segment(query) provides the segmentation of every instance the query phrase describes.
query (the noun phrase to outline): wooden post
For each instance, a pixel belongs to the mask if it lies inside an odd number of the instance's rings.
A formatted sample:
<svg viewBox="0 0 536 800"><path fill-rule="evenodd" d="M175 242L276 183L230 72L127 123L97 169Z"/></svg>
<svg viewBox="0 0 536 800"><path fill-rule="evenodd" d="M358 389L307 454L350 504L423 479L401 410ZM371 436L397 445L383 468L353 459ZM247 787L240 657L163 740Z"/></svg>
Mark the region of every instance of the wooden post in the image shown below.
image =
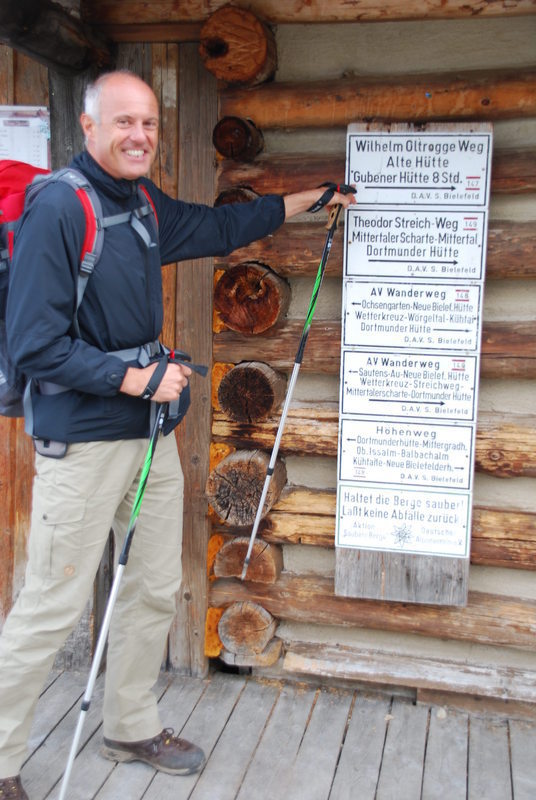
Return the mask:
<svg viewBox="0 0 536 800"><path fill-rule="evenodd" d="M203 639L207 604L207 581L205 562L210 526L204 489L208 474L211 410L209 381L194 375L192 379L193 405L178 431L179 449L185 479L185 495L183 533L183 578L178 600L178 613L170 634L169 661L174 669L197 676L205 675L209 665L204 653ZM212 203L214 196L214 153L210 136L217 119L216 81L203 67L195 44L180 45L179 62L179 135L180 149L179 172L179 196L195 202ZM196 362L212 364L212 317L213 259L205 258L182 262L177 273L177 346L190 353Z"/></svg>

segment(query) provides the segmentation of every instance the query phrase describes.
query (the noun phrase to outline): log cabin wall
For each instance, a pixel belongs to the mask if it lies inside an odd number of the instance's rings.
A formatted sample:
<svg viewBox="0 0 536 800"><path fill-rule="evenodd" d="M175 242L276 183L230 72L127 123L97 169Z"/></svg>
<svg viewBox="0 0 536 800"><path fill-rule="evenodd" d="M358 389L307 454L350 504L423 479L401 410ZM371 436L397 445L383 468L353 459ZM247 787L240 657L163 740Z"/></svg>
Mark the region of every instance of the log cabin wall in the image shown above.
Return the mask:
<svg viewBox="0 0 536 800"><path fill-rule="evenodd" d="M378 24L355 23L356 11L347 3L300 4L260 0L247 6L273 26L278 63L274 81L244 90L219 84L216 98L210 76L203 78L196 55L203 22L220 3L192 3L179 12L171 1L154 4L86 0L85 15L121 43L118 60L150 80L163 105L164 131L155 177L169 192L194 200L214 196L231 186L246 185L258 193L294 190L344 176L345 123L375 116L413 121L412 99L427 82L450 101L429 114L436 119L492 119L495 149L487 273L469 607L461 610L335 598L333 588L342 233L337 234L281 449L287 483L262 524L256 554L257 580L243 583L234 578L241 540L251 528L224 525L204 499L209 447L214 471L232 451L270 452L279 418L277 407L265 420L239 424L219 408L218 388L232 366L247 361L260 362L284 377L290 373L324 237L321 218L302 216L265 242L214 263L214 279L248 260L269 266L290 288L286 317L270 330L246 335L234 333L215 314L213 340L209 301L194 319L180 311L182 297L211 283L213 264L164 269L165 339L184 345L186 335L197 358L213 350L212 431L205 387L197 386L201 402L191 411L179 437L190 510L185 525L184 580L178 620L170 642L170 664L178 670L202 673L208 664L203 653L203 626L208 602L206 654L265 673L308 674L407 687L413 691L446 690L535 702L536 556L536 426L534 417L536 332L534 325L536 250L533 227L536 210L534 47L536 28L533 2L512 3L505 17L502 3L486 3L481 18L472 18L471 4L427 5L367 4L364 15ZM29 503L29 478L17 480L32 458L16 424L3 420L1 479L5 492L2 555L16 566L8 579L2 571L2 613L6 612L22 578ZM264 138L264 150L249 164L218 158L208 142L217 115L236 114L256 122ZM42 68L27 84L29 94L16 94L13 76L24 86L19 57L3 47L2 102L46 102L47 87ZM339 90L365 78L380 86L366 106L346 101ZM196 181L196 157L202 155L202 189ZM193 119L189 107L202 106L207 119ZM473 82L460 84L457 74L468 71ZM205 558L207 536L209 579L207 588Z"/></svg>
<svg viewBox="0 0 536 800"><path fill-rule="evenodd" d="M251 161L219 160L218 192L242 185L258 193L286 192L344 178L345 123L378 116L384 120L493 120L494 150L477 443L472 546L468 607L459 609L336 598L333 587L342 248L342 231L337 234L280 450L286 469L286 484L262 523L248 582L238 580L257 497L243 499L245 483L252 478L251 457L257 448L269 455L279 420L280 406L261 420L245 420L239 389L247 385L237 378L237 393L229 399L225 382L238 362L260 362L288 377L300 336L325 235L319 216L298 218L268 240L216 261L212 452L211 477L207 489L214 510L209 559L211 574L210 606L207 624L207 652L233 664L270 674L296 673L402 686L417 692L460 692L536 703L536 580L536 451L534 405L536 394L535 326L536 268L534 236L536 109L522 101L516 109L505 83L514 76L529 81L521 91L525 100L534 90L536 19L525 17L514 19L429 20L370 24L276 25L278 67L274 81L250 88L220 85L220 119L228 114L251 120L261 129L265 149ZM224 297L244 284L244 263L250 271L261 263L261 273L250 277L250 288L267 266L290 285L289 309L271 328L254 333L237 332ZM427 114L419 99L428 87L449 94L447 105ZM247 478L238 482L238 497L222 497L222 486L233 480L238 455ZM461 72L483 79L477 103L464 92L475 80L457 82ZM356 101L355 94L362 78L371 83L371 93ZM267 613L278 622L274 637L265 638ZM238 526L235 512L249 519L249 527ZM254 469L259 493L264 469ZM498 90L491 114L487 97ZM260 395L247 406L263 405ZM521 162L520 183L513 176Z"/></svg>

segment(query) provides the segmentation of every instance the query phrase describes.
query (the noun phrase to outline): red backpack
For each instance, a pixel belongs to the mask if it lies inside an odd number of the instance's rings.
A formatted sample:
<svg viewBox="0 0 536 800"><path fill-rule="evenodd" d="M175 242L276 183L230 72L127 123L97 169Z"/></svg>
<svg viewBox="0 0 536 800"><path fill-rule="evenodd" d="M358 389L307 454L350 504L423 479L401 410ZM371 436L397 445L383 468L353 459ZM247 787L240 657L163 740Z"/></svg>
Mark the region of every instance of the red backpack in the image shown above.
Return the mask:
<svg viewBox="0 0 536 800"><path fill-rule="evenodd" d="M74 168L65 168L52 172L18 161L0 160L0 415L15 417L24 416L23 399L26 380L14 367L8 355L5 324L6 309L9 286L9 269L17 235L17 227L24 210L29 207L43 188L52 182L61 181L72 187L81 203L85 219L85 233L79 263L76 310L80 307L88 280L102 252L105 229L118 224L130 223L149 248L154 240L140 220L148 215L152 216L154 238L158 237L156 211L148 192L143 185L139 184L138 191L140 206L133 211L105 217L96 191L85 176ZM76 311L72 322L76 335L80 336Z"/></svg>

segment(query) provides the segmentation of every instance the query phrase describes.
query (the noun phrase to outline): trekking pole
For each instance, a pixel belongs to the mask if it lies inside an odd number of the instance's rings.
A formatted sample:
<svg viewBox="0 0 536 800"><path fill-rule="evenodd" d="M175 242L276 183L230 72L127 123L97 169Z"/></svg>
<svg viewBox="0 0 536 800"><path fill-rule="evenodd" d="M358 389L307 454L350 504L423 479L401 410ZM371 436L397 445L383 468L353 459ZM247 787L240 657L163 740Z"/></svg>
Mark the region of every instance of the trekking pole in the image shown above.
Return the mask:
<svg viewBox="0 0 536 800"><path fill-rule="evenodd" d="M339 203L332 208L327 225L328 230L310 301L287 392L279 424L260 499L240 579L244 581L249 566L251 555L261 519L264 505L275 466L284 427L295 385L297 379L316 306L318 297L338 220L342 207ZM345 194L352 193L356 190L349 186L338 186L337 190Z"/></svg>
<svg viewBox="0 0 536 800"><path fill-rule="evenodd" d="M158 437L163 425L167 407L167 403L157 406L156 417L150 437L150 440L124 541L117 567L96 648L85 692L82 700L80 713L62 781L60 793L58 800L65 800L70 776L78 747L86 715L89 708L111 621L113 611L118 594L120 584L128 559L130 549L134 535L135 529L151 466Z"/></svg>

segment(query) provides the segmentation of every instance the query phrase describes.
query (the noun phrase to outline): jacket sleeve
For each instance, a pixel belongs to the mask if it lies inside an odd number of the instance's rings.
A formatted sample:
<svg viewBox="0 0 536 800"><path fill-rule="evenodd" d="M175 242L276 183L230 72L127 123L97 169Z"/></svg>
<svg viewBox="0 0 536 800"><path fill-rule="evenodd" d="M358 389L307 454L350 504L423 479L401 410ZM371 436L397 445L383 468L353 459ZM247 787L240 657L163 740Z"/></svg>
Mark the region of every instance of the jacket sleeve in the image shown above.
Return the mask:
<svg viewBox="0 0 536 800"><path fill-rule="evenodd" d="M105 396L117 395L126 369L125 364L115 356L110 356L88 343L74 336L72 327L76 305L79 258L85 229L85 220L81 204L70 187L59 184L52 184L44 189L23 217L17 234L11 270L6 315L6 331L10 357L16 367L28 377L50 381L75 390Z"/></svg>
<svg viewBox="0 0 536 800"><path fill-rule="evenodd" d="M280 195L267 195L247 203L226 204L215 208L206 205L186 203L171 199L150 182L144 182L154 200L158 217L161 255L162 264L200 257L226 255L236 249L247 245L272 233L284 222L285 216L284 202Z"/></svg>

